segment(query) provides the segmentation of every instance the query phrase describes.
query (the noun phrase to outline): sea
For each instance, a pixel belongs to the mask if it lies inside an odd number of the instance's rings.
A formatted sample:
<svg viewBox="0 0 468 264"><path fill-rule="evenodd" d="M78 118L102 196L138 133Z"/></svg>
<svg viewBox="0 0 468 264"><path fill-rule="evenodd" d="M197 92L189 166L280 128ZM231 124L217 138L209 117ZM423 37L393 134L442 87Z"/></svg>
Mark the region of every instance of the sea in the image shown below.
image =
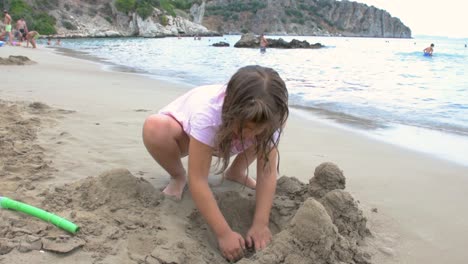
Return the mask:
<svg viewBox="0 0 468 264"><path fill-rule="evenodd" d="M144 74L153 78L184 84L191 88L201 85L227 82L232 74L241 67L255 64L270 67L276 70L285 81L289 90L291 111L305 118L327 123L378 140L468 166L468 46L468 38L457 38L418 36L410 39L295 36L267 36L267 38L283 38L286 42L294 39L305 40L311 43L320 43L326 47L318 49L278 49L268 48L265 53L249 48L235 48L234 44L240 39L241 35L228 35L219 37L202 37L199 41L192 37L142 38L118 38L68 39L62 40L61 47L65 49L99 61L106 69ZM423 49L431 44L435 44L433 57L423 56ZM215 47L211 45L222 41L229 43L230 47Z"/></svg>

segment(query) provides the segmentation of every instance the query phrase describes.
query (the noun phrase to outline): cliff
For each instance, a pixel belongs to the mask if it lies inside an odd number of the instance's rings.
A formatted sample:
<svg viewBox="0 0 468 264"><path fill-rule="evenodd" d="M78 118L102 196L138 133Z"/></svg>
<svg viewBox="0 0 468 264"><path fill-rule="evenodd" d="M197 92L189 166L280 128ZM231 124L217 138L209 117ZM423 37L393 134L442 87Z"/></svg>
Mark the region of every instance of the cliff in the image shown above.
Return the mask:
<svg viewBox="0 0 468 264"><path fill-rule="evenodd" d="M283 35L355 36L364 37L386 37L411 38L411 30L397 18L393 17L386 11L368 5L347 1L321 0L165 0L58 0L15 0L28 4L34 11L38 10L53 17L52 28L58 36L69 37L105 37L126 36L159 37L181 35L204 35L237 34L252 32L258 34L263 33ZM118 3L130 3L134 4L127 10L122 12L122 7L117 8ZM27 10L21 14L13 14L18 17L26 15L28 20L28 14Z"/></svg>
<svg viewBox="0 0 468 264"><path fill-rule="evenodd" d="M250 31L258 34L263 33L283 35L325 35L371 37L411 38L411 30L397 18L393 17L386 11L361 3L346 1L322 0L278 0L256 1L240 0L236 1L224 0L206 0L206 10L203 23L208 29L214 30L224 33L243 33Z"/></svg>
<svg viewBox="0 0 468 264"><path fill-rule="evenodd" d="M160 7L151 6L146 6L147 17L143 18L138 14L137 10L133 10L126 12L119 11L116 5L116 1L110 0L44 0L40 1L30 0L16 0L25 2L35 9L40 9L44 11L55 19L55 35L61 37L126 37L130 36L149 37L159 37L183 35L219 35L219 33L209 30L201 24L193 22L189 19L190 15L181 10L176 10L175 15Z"/></svg>

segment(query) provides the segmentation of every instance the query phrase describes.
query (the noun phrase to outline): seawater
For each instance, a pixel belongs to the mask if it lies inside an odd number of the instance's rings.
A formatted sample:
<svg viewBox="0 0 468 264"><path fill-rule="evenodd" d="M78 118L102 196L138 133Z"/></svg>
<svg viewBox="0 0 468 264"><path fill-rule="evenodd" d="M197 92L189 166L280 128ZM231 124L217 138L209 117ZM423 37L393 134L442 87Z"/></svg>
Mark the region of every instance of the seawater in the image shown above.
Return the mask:
<svg viewBox="0 0 468 264"><path fill-rule="evenodd" d="M455 39L435 37L418 37L411 39L360 38L293 36L266 36L270 38L282 38L287 41L295 39L326 45L320 49L268 49L263 55L258 49L234 48L234 44L241 38L237 34L220 37L203 37L200 41L189 37L180 38L131 38L71 39L62 41L63 47L88 53L112 65L123 67L161 79L188 84L192 87L205 84L226 83L230 76L239 68L246 65L256 64L275 68L286 82L290 95L290 105L302 116L330 123L387 142L427 153L468 166L468 60L468 39ZM433 42L435 45L433 57L424 57L422 50ZM210 45L220 41L228 42L231 47L214 47Z"/></svg>

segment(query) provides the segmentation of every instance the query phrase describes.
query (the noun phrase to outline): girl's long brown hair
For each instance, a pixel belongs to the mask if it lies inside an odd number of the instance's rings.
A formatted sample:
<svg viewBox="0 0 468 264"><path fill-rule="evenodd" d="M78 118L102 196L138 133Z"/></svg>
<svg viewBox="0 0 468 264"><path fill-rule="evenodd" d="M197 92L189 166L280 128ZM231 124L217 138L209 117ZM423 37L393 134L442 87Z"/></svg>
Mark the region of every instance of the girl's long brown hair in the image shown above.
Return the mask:
<svg viewBox="0 0 468 264"><path fill-rule="evenodd" d="M268 157L271 150L277 147L283 131L284 126L289 114L288 105L288 92L285 84L277 72L273 69L256 65L241 67L231 78L226 89L226 93L222 109L222 124L217 134L215 143L218 150L217 173L221 173L225 171L229 165L231 153L231 145L233 137L233 131L242 131L247 122L253 122L259 125L265 125L266 127L262 133L256 137L256 154L260 153L263 158L265 166L268 164ZM244 145L244 140L241 136L241 144ZM273 134L278 133L276 138ZM279 160L277 168L279 170Z"/></svg>

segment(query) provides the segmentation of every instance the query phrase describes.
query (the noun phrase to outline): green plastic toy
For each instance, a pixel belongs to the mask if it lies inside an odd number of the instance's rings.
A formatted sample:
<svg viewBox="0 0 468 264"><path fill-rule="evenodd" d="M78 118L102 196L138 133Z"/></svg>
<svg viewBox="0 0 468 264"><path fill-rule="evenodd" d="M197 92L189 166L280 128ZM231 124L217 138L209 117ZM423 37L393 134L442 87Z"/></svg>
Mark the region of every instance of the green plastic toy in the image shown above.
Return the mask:
<svg viewBox="0 0 468 264"><path fill-rule="evenodd" d="M3 208L18 211L36 217L54 225L62 229L74 234L79 231L79 227L73 223L65 219L53 214L46 211L30 205L20 202L14 200L9 198L0 196L0 207Z"/></svg>

